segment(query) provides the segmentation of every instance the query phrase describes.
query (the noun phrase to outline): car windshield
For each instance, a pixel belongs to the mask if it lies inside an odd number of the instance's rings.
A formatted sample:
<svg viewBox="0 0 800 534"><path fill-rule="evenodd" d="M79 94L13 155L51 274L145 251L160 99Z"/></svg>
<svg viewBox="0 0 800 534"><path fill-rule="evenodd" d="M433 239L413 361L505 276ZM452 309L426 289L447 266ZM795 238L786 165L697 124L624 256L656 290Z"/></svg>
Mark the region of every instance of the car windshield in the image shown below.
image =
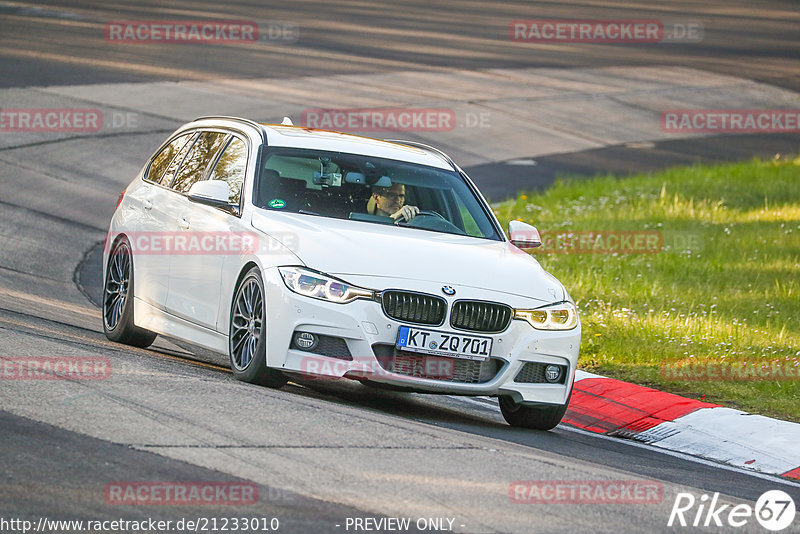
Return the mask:
<svg viewBox="0 0 800 534"><path fill-rule="evenodd" d="M254 194L254 205L265 209L381 224L385 224L474 237L501 240L485 208L461 176L454 171L400 161L347 153L303 149L271 147L265 150ZM412 209L415 216L409 220L396 214L401 210L407 212Z"/></svg>

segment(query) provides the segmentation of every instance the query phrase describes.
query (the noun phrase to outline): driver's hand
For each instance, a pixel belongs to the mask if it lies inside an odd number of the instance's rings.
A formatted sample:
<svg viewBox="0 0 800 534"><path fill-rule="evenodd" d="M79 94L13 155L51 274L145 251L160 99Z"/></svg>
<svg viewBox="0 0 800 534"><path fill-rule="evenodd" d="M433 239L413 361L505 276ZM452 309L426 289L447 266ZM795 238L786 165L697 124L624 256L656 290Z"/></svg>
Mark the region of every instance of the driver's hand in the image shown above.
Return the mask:
<svg viewBox="0 0 800 534"><path fill-rule="evenodd" d="M393 214L390 216L397 221L402 217L406 222L407 222L414 218L420 211L418 207L414 206L404 206Z"/></svg>

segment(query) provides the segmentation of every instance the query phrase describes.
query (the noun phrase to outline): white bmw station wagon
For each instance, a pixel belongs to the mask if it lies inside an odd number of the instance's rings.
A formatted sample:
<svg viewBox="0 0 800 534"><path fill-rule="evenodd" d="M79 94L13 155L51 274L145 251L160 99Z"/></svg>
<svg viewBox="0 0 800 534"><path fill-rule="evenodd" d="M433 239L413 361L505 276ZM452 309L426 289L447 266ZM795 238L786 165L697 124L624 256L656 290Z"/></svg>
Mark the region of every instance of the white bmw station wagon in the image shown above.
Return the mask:
<svg viewBox="0 0 800 534"><path fill-rule="evenodd" d="M166 140L122 194L110 226L104 258L103 323L109 340L146 348L159 333L227 354L236 379L277 388L293 376L356 380L415 392L498 397L503 416L511 425L539 429L552 429L562 419L570 397L579 350L581 328L575 305L561 283L543 269L524 249L541 244L535 227L512 220L506 236L491 209L468 176L443 152L414 142L380 140L283 124L267 125L232 117L203 117L181 127Z"/></svg>

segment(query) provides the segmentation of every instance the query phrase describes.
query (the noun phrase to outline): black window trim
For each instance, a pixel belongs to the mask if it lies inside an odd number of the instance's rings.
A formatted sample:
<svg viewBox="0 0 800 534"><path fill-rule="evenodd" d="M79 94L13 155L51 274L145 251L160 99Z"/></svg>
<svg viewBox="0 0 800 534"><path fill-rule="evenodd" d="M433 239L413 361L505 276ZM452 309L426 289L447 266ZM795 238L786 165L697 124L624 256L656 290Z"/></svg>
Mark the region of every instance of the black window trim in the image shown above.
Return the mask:
<svg viewBox="0 0 800 534"><path fill-rule="evenodd" d="M228 131L228 138L221 150L217 154L205 171L203 180L209 180L212 172L224 152L230 145L234 139L240 139L245 145L247 156L247 160L245 164L245 174L240 191L239 200L236 213L233 213L233 215L241 218L244 206L243 205L245 186L247 182L247 170L249 166L251 154L249 138L243 133L236 131ZM223 208L217 208L221 210Z"/></svg>
<svg viewBox="0 0 800 534"><path fill-rule="evenodd" d="M223 144L223 149L226 148L230 140L231 133L221 128L217 129L211 128L204 128L199 130L200 135L196 136L194 142L185 155L184 158L176 170L176 172L172 179L171 183L169 185L169 189L186 196L186 193L179 192L174 188L176 180L180 170L185 162L189 154L194 147L195 144L204 133L220 133L225 135L226 139ZM201 176L195 183L200 181L207 180L209 175L209 163L203 171ZM215 155L213 161L217 161L217 155Z"/></svg>
<svg viewBox="0 0 800 534"><path fill-rule="evenodd" d="M199 129L194 128L182 131L172 136L158 148L150 158L141 179L150 184L168 188L170 187L150 179L149 174L153 163L156 157L170 144L175 140L179 138L187 135L191 137L197 134L198 130ZM175 157L170 161L166 168L174 161ZM186 143L190 142L194 145L194 141L190 140Z"/></svg>
<svg viewBox="0 0 800 534"><path fill-rule="evenodd" d="M210 172L216 164L223 151L228 147L234 136L245 142L247 153L247 162L245 166L245 174L236 213L232 213L220 208L216 209L237 217L242 218L245 185L247 181L247 169L249 165L252 151L249 136L245 131L230 127L217 125L206 127L194 127L177 132L159 147L150 158L142 175L142 181L150 185L157 186L187 198L187 194L179 192L172 188L175 178L173 178L168 186L149 180L149 172L154 160L166 146L176 139L188 134L196 136L192 142L192 147L200 136L196 135L208 131L228 134L229 139L225 143L223 148L215 157L213 161L214 166L208 165L201 180L207 180L210 176ZM176 175L183 163L183 159L176 170ZM191 149L191 145L184 157L185 159ZM257 154L257 162L260 158L260 154Z"/></svg>
<svg viewBox="0 0 800 534"><path fill-rule="evenodd" d="M506 236L506 234L488 202L474 183L465 172L460 167L456 167L456 171L470 190L471 190L488 219L500 238L500 241L510 243L510 239Z"/></svg>
<svg viewBox="0 0 800 534"><path fill-rule="evenodd" d="M170 183L164 187L177 193L177 192L174 188L175 181L181 169L187 158L197 142L204 132L203 130L198 130L195 135L191 145L184 155L183 158L176 168L173 176Z"/></svg>

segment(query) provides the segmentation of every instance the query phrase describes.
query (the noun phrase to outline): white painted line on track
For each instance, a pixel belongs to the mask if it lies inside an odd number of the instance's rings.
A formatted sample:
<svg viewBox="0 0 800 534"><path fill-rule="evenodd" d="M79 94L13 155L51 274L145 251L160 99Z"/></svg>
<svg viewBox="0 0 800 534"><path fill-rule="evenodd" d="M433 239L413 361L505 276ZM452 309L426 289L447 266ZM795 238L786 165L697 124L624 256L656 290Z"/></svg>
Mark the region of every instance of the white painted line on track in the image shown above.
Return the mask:
<svg viewBox="0 0 800 534"><path fill-rule="evenodd" d="M674 457L688 461L712 467L747 475L785 485L800 488L800 482L795 482L790 479L784 478L778 475L763 473L703 459L681 452L665 449L660 449L649 445L596 433L573 427L566 425L560 424L557 428L571 432L599 438L640 448Z"/></svg>
<svg viewBox="0 0 800 534"><path fill-rule="evenodd" d="M716 462L676 451L656 447L629 440L613 437L588 431L563 424L559 424L557 428L566 431L602 439L639 448L707 466L734 472L793 487L800 488L800 482L796 482L778 475L763 473ZM453 399L475 404L500 412L499 406L493 401L487 397L474 397L447 396Z"/></svg>
<svg viewBox="0 0 800 534"><path fill-rule="evenodd" d="M785 421L724 407L704 408L663 423L637 434L636 439L651 443L656 447L682 451L708 459L722 461L727 464L742 467L746 464L761 471L782 474L793 470L800 466L800 449L796 446L800 435L800 424Z"/></svg>

